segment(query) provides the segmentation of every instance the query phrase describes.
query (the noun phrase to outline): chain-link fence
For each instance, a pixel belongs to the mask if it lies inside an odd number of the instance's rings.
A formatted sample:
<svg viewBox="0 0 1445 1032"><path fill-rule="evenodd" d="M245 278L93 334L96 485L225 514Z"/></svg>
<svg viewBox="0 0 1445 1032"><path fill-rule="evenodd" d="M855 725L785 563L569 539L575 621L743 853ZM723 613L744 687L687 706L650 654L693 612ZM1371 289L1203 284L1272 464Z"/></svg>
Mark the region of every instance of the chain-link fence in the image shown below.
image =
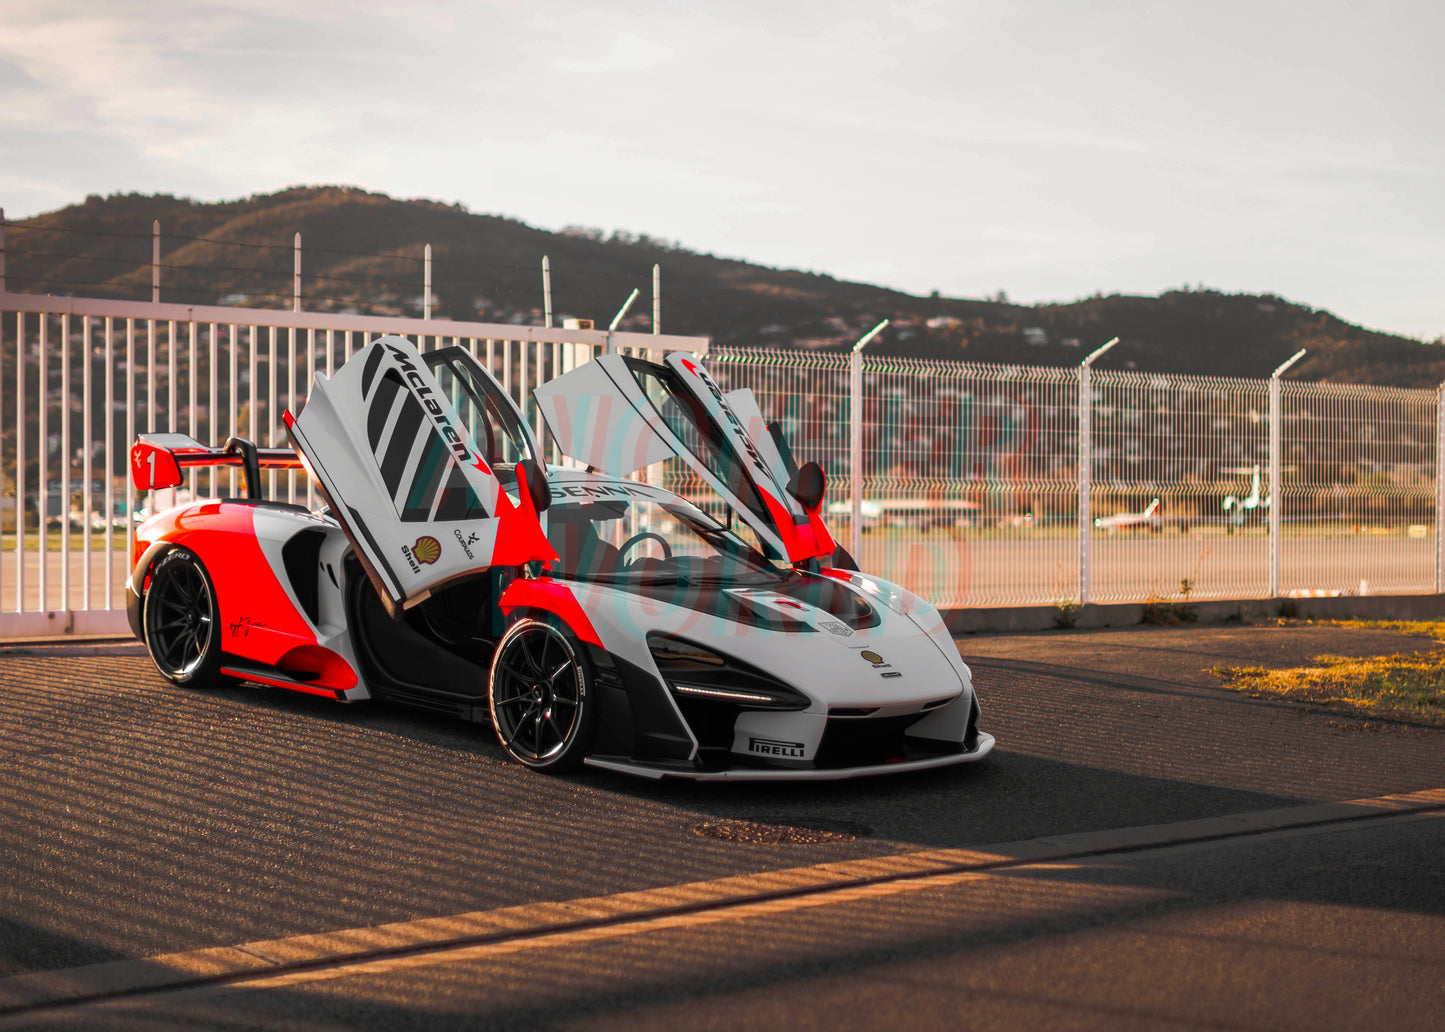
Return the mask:
<svg viewBox="0 0 1445 1032"><path fill-rule="evenodd" d="M1439 392L1336 384L1279 383L1279 527L1271 545L1271 381L1097 370L1085 381L1078 370L865 357L862 362L862 568L903 583L945 607L1236 598L1347 593L1437 592ZM753 388L767 417L779 421L799 460L817 459L828 474L830 519L840 542L851 537L848 354L714 348L708 365L725 388ZM1088 392L1089 519L1080 527L1080 383Z"/></svg>
<svg viewBox="0 0 1445 1032"><path fill-rule="evenodd" d="M705 361L724 389L752 388L767 419L776 420L798 461L817 460L828 474L827 521L864 570L902 583L944 608L1127 601L1250 598L1295 594L1416 593L1441 591L1441 549L1436 514L1442 490L1440 392L1345 385L1160 375L1133 371L988 365L792 350L713 348ZM301 405L313 374L332 371L373 335L406 333L425 350L459 343L481 358L536 421L529 390L608 346L656 360L665 348L703 349L704 339L430 321L11 296L0 297L0 634L111 626L103 620L73 620L74 613L117 615L133 513L144 509L125 476L127 450L137 431L176 430L215 444L233 433L284 446L279 414ZM198 498L234 491L233 470L192 472L185 489ZM675 462L646 475L700 501L706 488ZM281 473L270 494L301 503L311 498L304 475ZM859 438L850 433L856 403Z"/></svg>

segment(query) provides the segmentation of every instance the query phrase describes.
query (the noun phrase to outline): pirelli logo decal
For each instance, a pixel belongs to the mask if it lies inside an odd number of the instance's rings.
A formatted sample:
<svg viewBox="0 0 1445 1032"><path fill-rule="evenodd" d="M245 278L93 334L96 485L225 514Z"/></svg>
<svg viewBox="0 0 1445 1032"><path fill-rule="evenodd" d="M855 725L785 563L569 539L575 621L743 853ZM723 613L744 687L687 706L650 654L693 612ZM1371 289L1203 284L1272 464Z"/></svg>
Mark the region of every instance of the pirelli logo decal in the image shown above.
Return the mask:
<svg viewBox="0 0 1445 1032"><path fill-rule="evenodd" d="M800 759L805 758L805 743L749 737L749 751L756 754L783 758Z"/></svg>

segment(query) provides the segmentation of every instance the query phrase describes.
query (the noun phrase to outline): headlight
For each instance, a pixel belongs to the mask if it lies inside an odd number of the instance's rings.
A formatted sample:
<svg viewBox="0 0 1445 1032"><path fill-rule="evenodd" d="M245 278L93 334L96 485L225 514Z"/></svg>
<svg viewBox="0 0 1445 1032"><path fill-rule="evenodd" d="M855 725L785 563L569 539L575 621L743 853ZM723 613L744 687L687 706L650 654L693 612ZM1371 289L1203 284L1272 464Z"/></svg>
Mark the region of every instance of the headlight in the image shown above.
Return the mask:
<svg viewBox="0 0 1445 1032"><path fill-rule="evenodd" d="M756 668L685 639L655 634L647 638L652 657L669 688L680 700L711 701L751 709L801 710L808 706L809 700L803 694Z"/></svg>

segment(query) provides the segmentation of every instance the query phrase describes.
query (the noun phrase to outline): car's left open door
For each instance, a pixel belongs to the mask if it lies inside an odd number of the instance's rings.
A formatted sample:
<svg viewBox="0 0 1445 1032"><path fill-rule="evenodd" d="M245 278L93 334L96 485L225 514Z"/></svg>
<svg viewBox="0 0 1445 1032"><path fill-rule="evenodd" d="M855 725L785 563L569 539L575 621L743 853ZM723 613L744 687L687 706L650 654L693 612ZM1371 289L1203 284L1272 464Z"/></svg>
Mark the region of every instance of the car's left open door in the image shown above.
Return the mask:
<svg viewBox="0 0 1445 1032"><path fill-rule="evenodd" d="M300 415L285 419L292 440L335 517L343 526L375 587L392 613L421 601L440 586L495 567L556 558L541 529L531 494L515 473L518 461L538 462L535 441L498 385L475 361L459 355L457 362L428 363L405 338L390 336L369 344L330 378L319 373Z"/></svg>

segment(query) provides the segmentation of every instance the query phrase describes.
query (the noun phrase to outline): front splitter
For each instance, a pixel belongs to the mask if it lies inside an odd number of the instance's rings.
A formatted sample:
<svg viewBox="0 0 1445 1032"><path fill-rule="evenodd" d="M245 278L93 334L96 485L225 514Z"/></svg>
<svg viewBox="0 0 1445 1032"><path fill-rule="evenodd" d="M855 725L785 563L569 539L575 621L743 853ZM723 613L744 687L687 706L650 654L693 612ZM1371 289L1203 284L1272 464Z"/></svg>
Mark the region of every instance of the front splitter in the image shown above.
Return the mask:
<svg viewBox="0 0 1445 1032"><path fill-rule="evenodd" d="M659 768L629 761L588 757L584 762L591 767L657 780L668 778L695 781L721 782L833 781L925 770L979 761L988 755L995 746L995 736L980 732L976 749L968 752L924 759L836 769L747 769L716 771L682 771L675 768Z"/></svg>

